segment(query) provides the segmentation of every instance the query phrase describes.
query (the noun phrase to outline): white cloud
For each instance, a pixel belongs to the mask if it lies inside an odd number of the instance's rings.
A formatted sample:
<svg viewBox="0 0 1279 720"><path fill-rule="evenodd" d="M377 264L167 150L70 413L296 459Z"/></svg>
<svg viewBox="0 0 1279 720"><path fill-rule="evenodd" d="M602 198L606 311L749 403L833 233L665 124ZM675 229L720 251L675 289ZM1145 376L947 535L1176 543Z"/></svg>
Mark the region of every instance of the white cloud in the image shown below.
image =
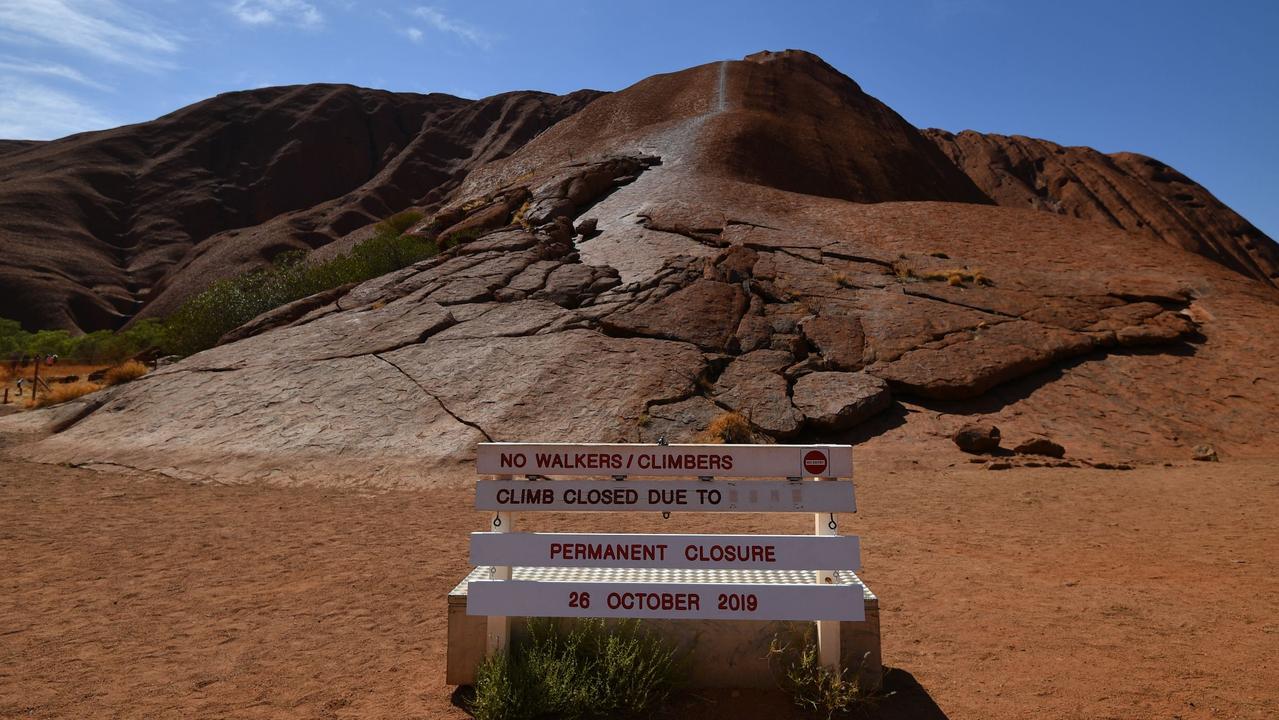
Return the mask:
<svg viewBox="0 0 1279 720"><path fill-rule="evenodd" d="M111 127L120 124L95 108L69 95L37 83L32 83L14 75L0 75L0 138L48 140L74 133Z"/></svg>
<svg viewBox="0 0 1279 720"><path fill-rule="evenodd" d="M101 60L148 69L171 68L172 64L165 57L177 52L184 38L176 33L161 27L149 16L123 6L115 0L0 0L0 38L18 44L41 46L53 45L71 51L85 53Z"/></svg>
<svg viewBox="0 0 1279 720"><path fill-rule="evenodd" d="M101 90L111 90L108 86L90 79L74 68L65 65L50 63L31 62L9 56L0 56L0 71L14 72L23 74L58 78L96 89Z"/></svg>
<svg viewBox="0 0 1279 720"><path fill-rule="evenodd" d="M409 27L402 31L404 35L411 41L415 43L420 43L423 38L423 33L420 29L413 27Z"/></svg>
<svg viewBox="0 0 1279 720"><path fill-rule="evenodd" d="M413 14L424 20L434 28L439 31L453 35L469 43L487 50L491 45L491 39L489 35L481 30L463 22L449 17L437 8L426 6L421 6L414 9Z"/></svg>
<svg viewBox="0 0 1279 720"><path fill-rule="evenodd" d="M322 13L312 4L303 0L236 0L230 7L231 12L239 21L252 25L263 25L284 24L312 28L322 25L324 20Z"/></svg>

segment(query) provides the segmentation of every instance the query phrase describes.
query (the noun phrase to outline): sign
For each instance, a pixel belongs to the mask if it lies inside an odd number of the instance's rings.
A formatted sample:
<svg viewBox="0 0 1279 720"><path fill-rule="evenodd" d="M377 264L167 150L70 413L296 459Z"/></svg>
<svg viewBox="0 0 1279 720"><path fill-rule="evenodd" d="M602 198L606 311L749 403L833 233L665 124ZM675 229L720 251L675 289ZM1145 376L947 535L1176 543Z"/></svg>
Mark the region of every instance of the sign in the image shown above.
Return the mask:
<svg viewBox="0 0 1279 720"><path fill-rule="evenodd" d="M506 580L473 580L468 584L467 615L534 617L605 617L729 620L813 620L864 621L864 597L861 585L746 584L594 582Z"/></svg>
<svg viewBox="0 0 1279 720"><path fill-rule="evenodd" d="M803 462L805 474L813 476L822 476L826 470L828 465L827 454L819 450L811 450L804 454Z"/></svg>
<svg viewBox="0 0 1279 720"><path fill-rule="evenodd" d="M720 478L801 477L852 478L851 449L847 446L726 445L705 444L689 445L481 443L477 451L477 473L496 475L603 476L615 475L666 477L710 476Z"/></svg>
<svg viewBox="0 0 1279 720"><path fill-rule="evenodd" d="M503 533L481 532L470 535L470 564L477 565L539 567L660 568L688 569L711 568L784 570L860 570L860 538L853 536L767 535Z"/></svg>
<svg viewBox="0 0 1279 720"><path fill-rule="evenodd" d="M856 508L853 483L849 481L714 481L651 481L571 480L534 481L522 480L481 480L476 482L476 508L480 510L514 511L639 511L720 512L854 512Z"/></svg>

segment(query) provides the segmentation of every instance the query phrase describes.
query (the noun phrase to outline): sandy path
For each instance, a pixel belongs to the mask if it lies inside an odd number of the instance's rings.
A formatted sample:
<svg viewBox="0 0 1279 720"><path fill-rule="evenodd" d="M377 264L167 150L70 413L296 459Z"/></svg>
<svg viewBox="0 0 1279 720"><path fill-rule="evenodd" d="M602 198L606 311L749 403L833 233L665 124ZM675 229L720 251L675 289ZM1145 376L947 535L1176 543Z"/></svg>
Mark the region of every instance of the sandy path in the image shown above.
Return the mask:
<svg viewBox="0 0 1279 720"><path fill-rule="evenodd" d="M163 478L123 476L48 466L0 462L0 717L460 717L443 682L444 595L465 570L466 533L483 525L466 489L368 494L345 490L191 485ZM929 470L871 462L860 466L859 514L843 526L863 535L865 577L882 597L886 663L912 674L931 698L902 695L883 706L882 717L1264 718L1279 715L1279 552L1279 476L1268 463L1181 466L1122 472L1068 469L991 472L962 465ZM618 523L603 516L549 519L538 528L807 531L808 518L662 519L645 515ZM781 699L718 697L680 713L702 717L777 717Z"/></svg>

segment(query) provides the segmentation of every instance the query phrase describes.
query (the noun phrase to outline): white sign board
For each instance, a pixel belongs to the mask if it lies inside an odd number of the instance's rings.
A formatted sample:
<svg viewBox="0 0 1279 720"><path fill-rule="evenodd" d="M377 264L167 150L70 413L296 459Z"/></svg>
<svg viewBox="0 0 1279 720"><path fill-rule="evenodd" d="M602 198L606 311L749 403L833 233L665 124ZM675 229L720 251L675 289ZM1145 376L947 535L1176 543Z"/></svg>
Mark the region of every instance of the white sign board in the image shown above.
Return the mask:
<svg viewBox="0 0 1279 720"><path fill-rule="evenodd" d="M611 511L742 512L855 512L854 484L850 481L656 481L564 480L540 481L516 480L481 480L476 482L476 508L480 510L513 511Z"/></svg>
<svg viewBox="0 0 1279 720"><path fill-rule="evenodd" d="M525 580L473 580L468 585L467 615L533 617L603 617L734 620L813 620L864 621L864 596L860 585L805 585L530 581Z"/></svg>
<svg viewBox="0 0 1279 720"><path fill-rule="evenodd" d="M712 568L783 570L860 570L860 538L853 536L732 535L513 533L485 532L471 534L470 563L475 565L538 567L661 568L691 569Z"/></svg>
<svg viewBox="0 0 1279 720"><path fill-rule="evenodd" d="M776 478L801 477L852 478L852 452L848 446L726 445L703 444L689 445L480 443L477 452L477 473L496 475L597 476L619 475L634 476L686 477L690 476Z"/></svg>

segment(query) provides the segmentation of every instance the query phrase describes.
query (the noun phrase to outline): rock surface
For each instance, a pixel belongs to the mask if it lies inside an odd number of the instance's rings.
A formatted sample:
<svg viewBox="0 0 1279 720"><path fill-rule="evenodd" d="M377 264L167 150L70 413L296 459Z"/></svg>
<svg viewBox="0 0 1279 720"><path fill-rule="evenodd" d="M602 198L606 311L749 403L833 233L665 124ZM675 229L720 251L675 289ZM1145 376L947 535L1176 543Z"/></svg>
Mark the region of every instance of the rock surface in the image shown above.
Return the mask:
<svg viewBox="0 0 1279 720"><path fill-rule="evenodd" d="M986 424L967 424L960 428L954 435L952 439L957 446L965 452L976 454L990 453L999 449L1001 441L1001 432L997 426Z"/></svg>
<svg viewBox="0 0 1279 720"><path fill-rule="evenodd" d="M1104 223L1160 240L1204 256L1244 274L1272 284L1279 284L1279 245L1193 180L1154 158L1127 152L1104 154L1087 147L1065 147L1040 139L963 131L957 134L929 129L924 134L954 161L986 195L1002 206L1035 209Z"/></svg>
<svg viewBox="0 0 1279 720"><path fill-rule="evenodd" d="M1212 445L1197 445L1193 450L1192 458L1197 461L1208 462L1215 462L1219 460L1216 450Z"/></svg>
<svg viewBox="0 0 1279 720"><path fill-rule="evenodd" d="M420 230L429 234L467 226L478 233L436 258L257 320L233 341L150 374L21 453L58 462L110 461L137 467L170 467L227 480L411 484L427 470L467 460L479 440L625 441L694 438L726 411L740 411L760 441L840 441L863 436L934 450L967 418L980 417L1015 437L1050 436L1079 456L1119 465L1136 456L1186 457L1189 447L1212 440L1234 455L1274 446L1279 367L1278 290L1153 237L1100 223L973 202L965 183L936 164L940 151L815 57L794 54L712 64L653 78L595 101L514 153L473 170ZM740 155L744 136L765 146L792 123L811 141L884 143L903 164L903 177L885 176L879 160L853 157L859 150L842 146L827 169L830 192L803 195L801 162L781 156L765 171ZM848 137L823 127L818 107L849 121ZM594 238L573 235L586 213L597 221ZM804 99L820 90L842 99L836 107ZM874 191L893 202L851 202Z"/></svg>
<svg viewBox="0 0 1279 720"><path fill-rule="evenodd" d="M0 153L0 317L20 320L29 328L101 329L118 327L134 316L162 316L210 282L262 266L284 251L316 248L347 237L408 206L436 209L473 167L516 150L539 133L600 95L589 90L562 96L531 92L508 93L480 100L317 84L266 88L218 95L153 121L46 142L22 143Z"/></svg>
<svg viewBox="0 0 1279 720"><path fill-rule="evenodd" d="M1063 458L1065 454L1065 448L1060 444L1048 438L1040 437L1034 437L1020 443L1013 448L1013 452L1018 454L1037 455L1055 458Z"/></svg>
<svg viewBox="0 0 1279 720"><path fill-rule="evenodd" d="M892 400L887 382L867 373L827 372L815 372L801 376L793 385L793 403L813 428L822 431L839 431L849 429L886 409Z"/></svg>

